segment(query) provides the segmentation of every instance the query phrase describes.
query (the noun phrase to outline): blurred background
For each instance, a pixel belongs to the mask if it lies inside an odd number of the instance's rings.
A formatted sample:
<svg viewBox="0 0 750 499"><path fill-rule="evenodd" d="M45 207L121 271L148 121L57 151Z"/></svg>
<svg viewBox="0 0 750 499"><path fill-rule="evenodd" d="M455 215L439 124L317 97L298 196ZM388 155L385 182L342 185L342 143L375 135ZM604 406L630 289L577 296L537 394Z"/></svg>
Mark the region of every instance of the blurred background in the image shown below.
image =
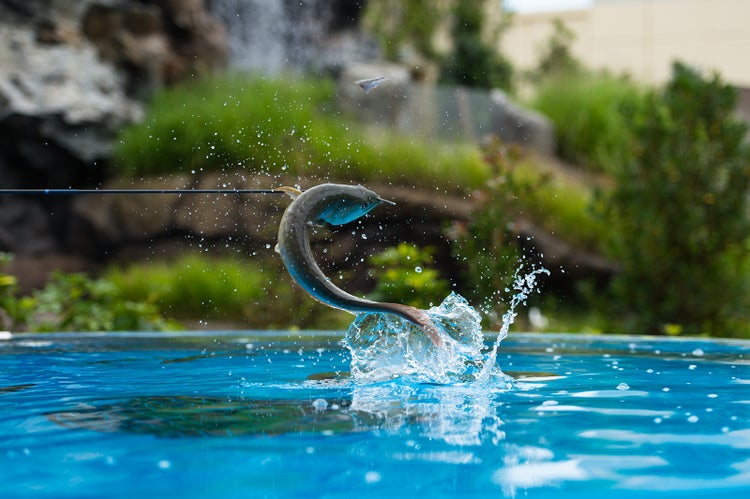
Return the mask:
<svg viewBox="0 0 750 499"><path fill-rule="evenodd" d="M515 273L544 266L551 273L528 301L517 326L523 330L750 337L748 261L750 157L748 126L750 115L750 4L740 0L114 0L0 0L0 188L268 188L293 184L303 189L322 182L362 183L398 205L380 207L352 226L316 230L313 247L327 274L344 289L363 296L425 307L438 304L453 290L482 310L488 328L496 327L511 298ZM147 195L40 196L0 194L0 331L180 329L185 328L343 328L351 317L316 304L290 280L273 250L280 216L289 201L285 196L203 196ZM385 83L367 92L354 82L383 76Z"/></svg>

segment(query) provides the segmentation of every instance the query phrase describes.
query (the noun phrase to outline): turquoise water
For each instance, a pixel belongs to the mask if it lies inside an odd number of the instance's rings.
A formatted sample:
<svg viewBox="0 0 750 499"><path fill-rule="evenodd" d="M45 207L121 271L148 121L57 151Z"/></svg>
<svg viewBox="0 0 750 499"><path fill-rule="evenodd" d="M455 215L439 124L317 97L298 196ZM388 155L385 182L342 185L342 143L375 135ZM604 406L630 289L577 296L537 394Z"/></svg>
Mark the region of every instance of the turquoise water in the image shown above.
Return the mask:
<svg viewBox="0 0 750 499"><path fill-rule="evenodd" d="M0 341L0 498L68 497L414 497L602 497L740 497L750 491L750 342L600 336L511 334L500 344L494 373L484 381L459 377L436 383L393 371L394 363L384 363L391 375L372 377L365 357L360 365L369 374L351 376L352 352L342 345L343 333L234 332L230 333L17 335ZM486 337L485 349L492 346L495 336Z"/></svg>

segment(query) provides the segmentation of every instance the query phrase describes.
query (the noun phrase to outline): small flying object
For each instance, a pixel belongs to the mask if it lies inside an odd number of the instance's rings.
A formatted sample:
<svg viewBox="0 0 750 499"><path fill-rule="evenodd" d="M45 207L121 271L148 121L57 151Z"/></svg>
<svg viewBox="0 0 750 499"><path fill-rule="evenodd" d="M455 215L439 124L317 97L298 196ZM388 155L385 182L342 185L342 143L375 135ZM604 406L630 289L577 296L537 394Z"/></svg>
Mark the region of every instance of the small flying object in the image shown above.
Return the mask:
<svg viewBox="0 0 750 499"><path fill-rule="evenodd" d="M355 81L355 84L359 86L367 93L383 84L387 79L387 78L383 76L378 77L363 79Z"/></svg>

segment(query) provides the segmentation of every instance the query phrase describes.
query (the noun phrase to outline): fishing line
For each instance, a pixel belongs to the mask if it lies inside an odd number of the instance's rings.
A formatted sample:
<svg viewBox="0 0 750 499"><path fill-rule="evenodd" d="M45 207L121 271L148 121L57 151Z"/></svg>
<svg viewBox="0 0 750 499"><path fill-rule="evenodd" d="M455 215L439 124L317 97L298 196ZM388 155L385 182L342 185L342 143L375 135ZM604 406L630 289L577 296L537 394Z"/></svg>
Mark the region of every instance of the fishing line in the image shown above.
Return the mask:
<svg viewBox="0 0 750 499"><path fill-rule="evenodd" d="M0 195L6 194L11 195L59 195L124 194L175 194L179 195L188 194L235 194L239 195L252 194L285 194L285 191L274 189L0 189Z"/></svg>

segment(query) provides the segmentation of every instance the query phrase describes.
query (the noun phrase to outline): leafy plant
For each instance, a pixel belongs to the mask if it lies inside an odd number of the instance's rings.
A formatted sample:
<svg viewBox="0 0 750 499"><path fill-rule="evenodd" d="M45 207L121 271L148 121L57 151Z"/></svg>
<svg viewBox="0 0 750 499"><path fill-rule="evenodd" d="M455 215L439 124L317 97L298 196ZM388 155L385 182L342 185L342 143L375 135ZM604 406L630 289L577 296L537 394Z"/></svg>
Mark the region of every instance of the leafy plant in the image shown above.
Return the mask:
<svg viewBox="0 0 750 499"><path fill-rule="evenodd" d="M165 321L160 316L158 307L148 300L138 301L125 299L114 284L104 279L93 279L82 273L67 274L55 273L50 281L45 287L26 296L19 296L16 278L0 272L0 326L8 329L38 331L66 331L163 330L176 328L176 324ZM10 262L12 255L0 253L0 270Z"/></svg>
<svg viewBox="0 0 750 499"><path fill-rule="evenodd" d="M574 77L581 76L584 70L581 62L572 53L571 46L575 38L575 34L561 19L557 18L553 20L553 32L541 52L536 68L530 72L528 76L532 81L557 80Z"/></svg>
<svg viewBox="0 0 750 499"><path fill-rule="evenodd" d="M416 51L423 59L434 60L437 56L433 44L434 34L440 21L446 13L446 7L443 2L436 2L432 0L373 0L366 3L366 8L364 22L366 29L375 34L386 59L394 61L398 61L403 50L409 48Z"/></svg>
<svg viewBox="0 0 750 499"><path fill-rule="evenodd" d="M514 273L521 256L519 245L511 230L511 226L517 215L517 198L522 197L532 189L532 185L518 180L515 169L520 155L518 150L507 146L498 137L484 144L485 158L493 166L494 176L477 195L477 204L469 223L464 226L453 227L451 236L454 256L464 265L464 292L470 300L480 305L486 315L499 317L502 300L506 289L512 286Z"/></svg>
<svg viewBox="0 0 750 499"><path fill-rule="evenodd" d="M617 186L608 201L613 253L621 261L624 270L612 287L616 310L626 318L624 326L633 332L680 332L687 334L735 335L747 330L747 271L750 224L748 217L748 188L750 184L750 151L745 141L747 126L735 117L736 90L721 81L717 74L708 77L680 63L676 63L670 80L663 90L651 92L640 112L634 113L634 145L628 161L617 173Z"/></svg>
<svg viewBox="0 0 750 499"><path fill-rule="evenodd" d="M520 188L518 195L513 198L507 209L517 213L521 212L535 223L549 232L557 235L575 247L602 254L606 252L606 238L610 229L592 207L596 199L594 188L590 179L572 178L563 172L545 169L542 158L524 157L518 159L513 168L513 181L509 188Z"/></svg>
<svg viewBox="0 0 750 499"><path fill-rule="evenodd" d="M176 260L134 264L124 268L111 267L106 274L106 279L121 289L124 296L134 300L149 300L159 305L167 316L175 320L215 319L234 322L248 328L262 328L266 329L299 327L333 329L346 325L352 316L317 303L285 276L286 272L276 259L242 259L234 257L210 257L198 254L189 254Z"/></svg>
<svg viewBox="0 0 750 499"><path fill-rule="evenodd" d="M485 16L486 0L456 0L452 10L453 17L452 32L453 50L443 61L441 78L442 82L478 87L512 89L513 67L509 60L497 51L497 38L502 30L507 26L507 22L503 23L488 43L485 31Z"/></svg>
<svg viewBox="0 0 750 499"><path fill-rule="evenodd" d="M17 279L13 276L2 272L12 260L13 256L12 254L0 252L0 328L7 330L17 329L27 322L33 307L33 302L30 298L18 296L18 286Z"/></svg>
<svg viewBox="0 0 750 499"><path fill-rule="evenodd" d="M33 319L29 321L28 328L33 331L126 331L149 330L156 331L176 328L176 324L170 324L161 318L158 307L153 302L124 299L119 290L114 284L103 279L92 279L82 273L54 273L50 282L42 289L33 293L34 306Z"/></svg>
<svg viewBox="0 0 750 499"><path fill-rule="evenodd" d="M606 75L577 73L570 76L549 79L539 85L532 105L554 122L559 154L562 158L591 171L613 173L626 161L630 154L632 128L627 118L644 105L642 92L636 85L624 78L617 78Z"/></svg>
<svg viewBox="0 0 750 499"><path fill-rule="evenodd" d="M376 286L371 296L375 300L401 303L423 308L439 304L450 292L450 283L441 277L439 272L431 267L434 263L433 258L433 248L420 248L406 243L402 243L394 247L389 248L379 254L370 257L369 262L372 266L371 273L377 282Z"/></svg>

